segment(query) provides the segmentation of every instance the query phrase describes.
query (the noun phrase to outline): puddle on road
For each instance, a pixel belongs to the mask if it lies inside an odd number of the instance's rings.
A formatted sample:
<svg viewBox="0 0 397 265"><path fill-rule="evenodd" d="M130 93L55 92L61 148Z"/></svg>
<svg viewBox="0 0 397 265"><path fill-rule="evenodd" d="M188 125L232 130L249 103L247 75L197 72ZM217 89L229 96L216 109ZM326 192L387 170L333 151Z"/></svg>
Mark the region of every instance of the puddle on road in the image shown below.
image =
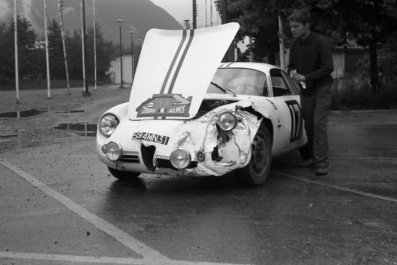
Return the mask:
<svg viewBox="0 0 397 265"><path fill-rule="evenodd" d="M66 113L64 114L75 113L80 113L85 112L85 110L77 109L79 110L75 110L61 111L57 111L56 113L58 114L62 113L62 114Z"/></svg>
<svg viewBox="0 0 397 265"><path fill-rule="evenodd" d="M57 126L53 129L64 130L75 133L81 136L88 136L95 137L96 135L97 128L97 124L85 123L62 123Z"/></svg>
<svg viewBox="0 0 397 265"><path fill-rule="evenodd" d="M47 110L49 109L29 109L31 110L18 111L10 112L0 113L0 117L7 118L17 118L28 117L42 114L49 111Z"/></svg>
<svg viewBox="0 0 397 265"><path fill-rule="evenodd" d="M20 118L34 116L42 114L49 111L49 109L28 109L30 110L16 111L12 112L8 112L0 113L0 118ZM75 110L58 111L55 113L60 114L65 114L82 113L86 111L81 109L77 109Z"/></svg>

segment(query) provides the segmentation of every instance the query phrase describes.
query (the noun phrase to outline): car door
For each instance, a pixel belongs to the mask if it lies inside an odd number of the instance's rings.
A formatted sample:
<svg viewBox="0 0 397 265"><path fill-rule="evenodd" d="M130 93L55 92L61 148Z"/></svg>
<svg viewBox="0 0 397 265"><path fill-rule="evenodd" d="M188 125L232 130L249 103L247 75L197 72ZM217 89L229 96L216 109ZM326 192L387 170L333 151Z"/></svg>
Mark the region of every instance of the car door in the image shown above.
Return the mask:
<svg viewBox="0 0 397 265"><path fill-rule="evenodd" d="M277 153L284 153L293 149L303 141L303 128L302 115L299 92L298 88L294 82L285 72L280 69L275 68L270 70L270 77L273 97L272 100L278 109L277 116L278 123L275 138L275 143L278 147Z"/></svg>

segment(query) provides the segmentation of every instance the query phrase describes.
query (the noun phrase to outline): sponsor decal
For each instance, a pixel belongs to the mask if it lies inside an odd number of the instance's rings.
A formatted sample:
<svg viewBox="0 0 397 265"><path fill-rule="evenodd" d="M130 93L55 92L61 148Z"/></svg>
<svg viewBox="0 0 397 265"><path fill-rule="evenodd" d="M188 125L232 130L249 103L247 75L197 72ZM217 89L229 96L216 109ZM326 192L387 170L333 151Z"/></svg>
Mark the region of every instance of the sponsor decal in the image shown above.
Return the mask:
<svg viewBox="0 0 397 265"><path fill-rule="evenodd" d="M192 97L188 97L186 100L181 94L156 94L152 97L145 101L136 109L137 113L137 117L152 117L156 118L163 117L163 118L168 117L189 117L189 111L192 99Z"/></svg>
<svg viewBox="0 0 397 265"><path fill-rule="evenodd" d="M132 140L143 140L152 142L160 144L167 145L169 141L169 137L152 133L144 132L134 132L132 136Z"/></svg>

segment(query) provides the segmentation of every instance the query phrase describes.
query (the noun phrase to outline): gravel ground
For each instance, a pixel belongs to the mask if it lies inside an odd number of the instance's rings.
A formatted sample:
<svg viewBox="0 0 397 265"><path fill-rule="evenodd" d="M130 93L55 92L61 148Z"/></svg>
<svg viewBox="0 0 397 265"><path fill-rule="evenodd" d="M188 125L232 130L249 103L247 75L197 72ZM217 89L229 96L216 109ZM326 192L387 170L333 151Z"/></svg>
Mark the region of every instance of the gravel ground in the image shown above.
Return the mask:
<svg viewBox="0 0 397 265"><path fill-rule="evenodd" d="M115 86L102 86L97 89L89 88L91 97L82 97L83 88L71 88L69 95L67 89L53 89L51 92L51 98L47 98L47 90L25 90L20 91L20 104L16 104L16 95L15 91L0 91L0 154L12 149L52 143L57 142L76 135L70 132L55 129L56 126L62 123L82 123L95 124L102 113L107 109L118 104L129 100L130 89L121 89ZM35 115L18 118L5 117L1 117L10 113L14 114L19 111L21 115L31 110L42 111L40 115Z"/></svg>

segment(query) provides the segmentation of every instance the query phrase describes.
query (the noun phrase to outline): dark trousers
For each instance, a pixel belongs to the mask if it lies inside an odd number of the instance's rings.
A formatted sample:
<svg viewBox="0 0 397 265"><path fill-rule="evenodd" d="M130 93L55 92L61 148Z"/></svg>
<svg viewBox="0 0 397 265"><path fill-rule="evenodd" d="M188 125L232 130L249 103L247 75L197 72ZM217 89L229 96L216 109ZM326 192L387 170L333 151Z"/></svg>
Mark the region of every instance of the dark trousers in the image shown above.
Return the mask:
<svg viewBox="0 0 397 265"><path fill-rule="evenodd" d="M305 146L300 149L300 152L303 159L308 159L310 158L314 160L316 167L327 168L329 164L328 159L328 136L327 132L328 114L331 106L332 98L330 92L330 86L322 86L312 94L314 95L301 95L301 101L303 117L305 125L305 129L307 134L308 142Z"/></svg>

